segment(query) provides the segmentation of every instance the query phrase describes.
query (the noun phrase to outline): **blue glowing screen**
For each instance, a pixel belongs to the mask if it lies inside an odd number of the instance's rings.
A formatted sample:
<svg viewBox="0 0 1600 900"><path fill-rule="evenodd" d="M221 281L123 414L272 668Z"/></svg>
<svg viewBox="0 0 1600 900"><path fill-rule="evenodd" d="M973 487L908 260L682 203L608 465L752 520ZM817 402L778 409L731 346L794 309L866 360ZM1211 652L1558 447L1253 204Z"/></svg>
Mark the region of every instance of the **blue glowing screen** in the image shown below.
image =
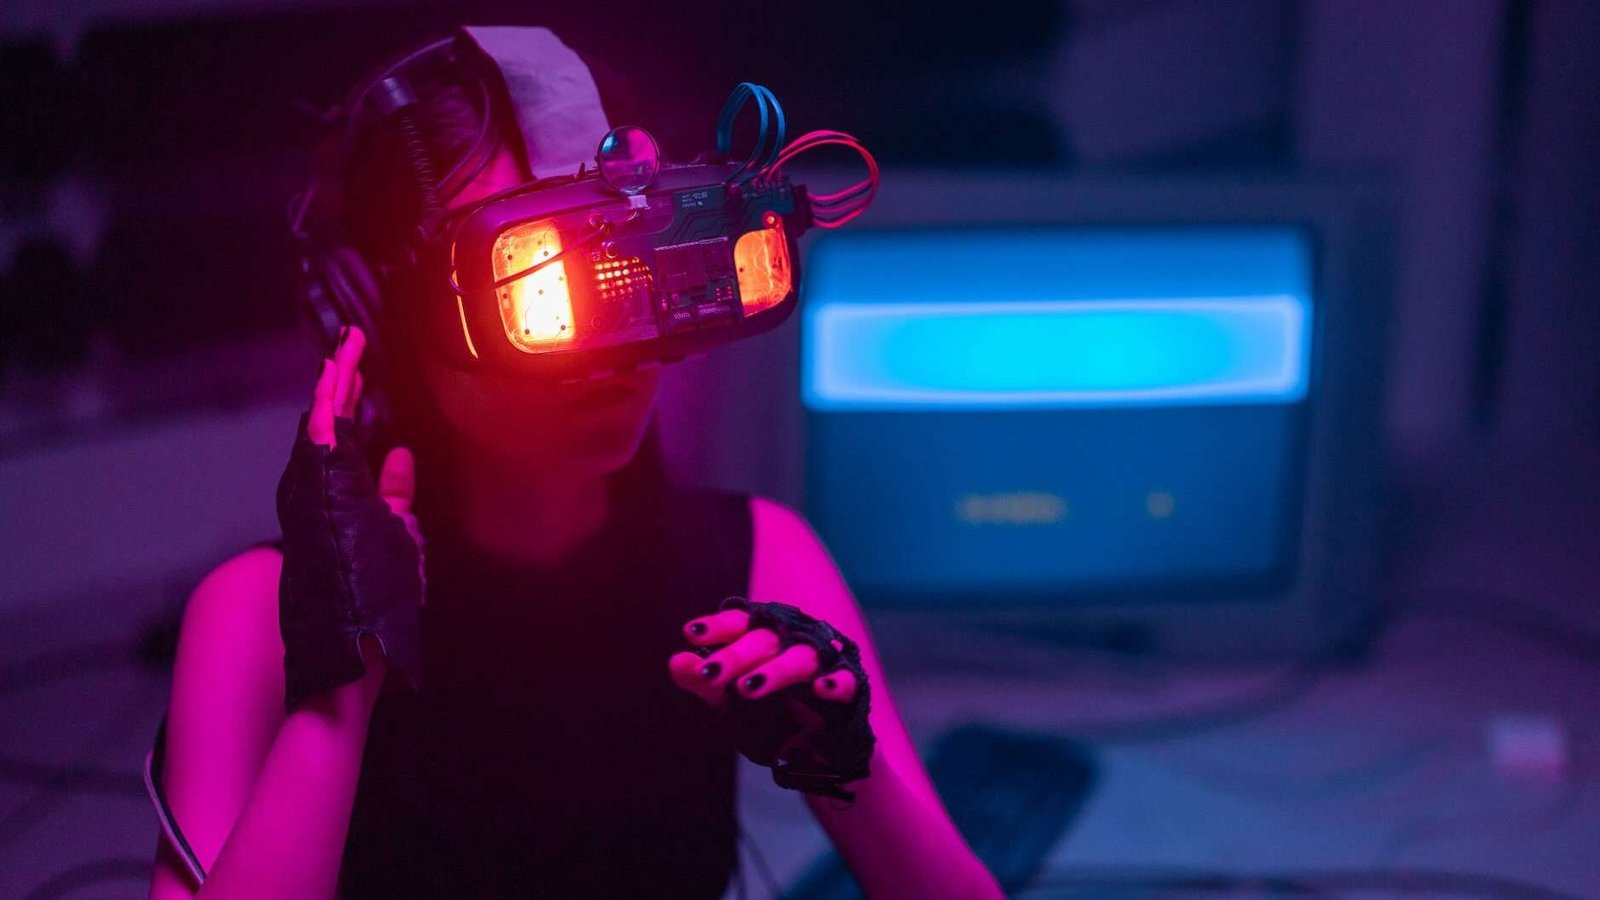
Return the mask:
<svg viewBox="0 0 1600 900"><path fill-rule="evenodd" d="M1289 229L1208 230L1200 233L1115 230L1003 230L884 232L820 240L809 254L804 314L803 400L816 410L1024 408L1296 402L1305 396L1308 375L1311 307L1309 251L1301 235Z"/></svg>
<svg viewBox="0 0 1600 900"><path fill-rule="evenodd" d="M862 598L964 595L992 600L1009 594L1070 599L1094 592L1171 594L1171 585L1280 585L1293 574L1303 477L1304 411L1313 389L1314 273L1310 235L1297 227L1156 226L1152 227L935 228L822 234L808 249L801 307L802 399L808 411L807 509Z"/></svg>

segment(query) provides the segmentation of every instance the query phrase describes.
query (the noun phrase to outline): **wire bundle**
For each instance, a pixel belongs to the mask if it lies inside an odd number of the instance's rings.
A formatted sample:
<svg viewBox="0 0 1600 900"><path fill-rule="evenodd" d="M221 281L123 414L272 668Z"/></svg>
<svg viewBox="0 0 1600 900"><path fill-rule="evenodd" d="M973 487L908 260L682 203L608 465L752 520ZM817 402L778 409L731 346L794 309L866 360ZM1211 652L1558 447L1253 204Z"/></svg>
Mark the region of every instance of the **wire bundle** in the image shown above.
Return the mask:
<svg viewBox="0 0 1600 900"><path fill-rule="evenodd" d="M784 146L786 123L782 108L771 91L765 87L751 82L742 82L735 89L722 109L718 122L716 148L718 154L726 159L731 151L734 122L746 104L753 100L758 114L758 133L756 142L748 158L729 176L727 183L741 185L754 180L758 182L774 178L783 166L802 153L820 146L833 145L845 146L857 152L864 159L869 171L868 177L839 191L811 196L813 223L822 228L838 228L861 214L874 198L881 180L875 159L855 137L839 131L819 130L809 132Z"/></svg>
<svg viewBox="0 0 1600 900"><path fill-rule="evenodd" d="M783 110L771 91L765 87L751 82L741 82L730 95L719 116L716 139L716 152L726 159L731 151L734 122L747 102L754 100L758 116L758 136L750 155L728 179L728 183L742 183L763 172L773 165L785 140L786 126Z"/></svg>
<svg viewBox="0 0 1600 900"><path fill-rule="evenodd" d="M820 146L833 145L845 146L857 152L868 167L868 177L842 190L826 194L815 194L810 197L814 224L823 228L838 228L860 215L875 197L880 181L880 173L874 157L856 138L843 132L828 130L816 130L803 135L787 146L760 173L762 177L772 177L786 164L802 153Z"/></svg>

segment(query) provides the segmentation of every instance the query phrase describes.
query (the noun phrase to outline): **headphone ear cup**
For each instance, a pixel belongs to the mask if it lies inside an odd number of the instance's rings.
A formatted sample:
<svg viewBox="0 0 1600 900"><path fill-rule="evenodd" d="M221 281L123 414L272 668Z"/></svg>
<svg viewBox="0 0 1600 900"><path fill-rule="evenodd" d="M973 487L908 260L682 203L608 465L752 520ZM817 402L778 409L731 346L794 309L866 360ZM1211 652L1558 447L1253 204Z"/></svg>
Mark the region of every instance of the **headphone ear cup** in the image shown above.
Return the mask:
<svg viewBox="0 0 1600 900"><path fill-rule="evenodd" d="M308 252L300 258L300 277L297 283L301 308L311 321L321 352L325 355L330 353L345 320L335 288L327 270L326 260L318 254Z"/></svg>
<svg viewBox="0 0 1600 900"><path fill-rule="evenodd" d="M331 352L337 343L340 331L346 324L361 327L370 342L377 339L376 314L379 303L377 283L366 264L355 250L344 247L335 247L326 251L309 253L302 257L301 299L317 330L324 352Z"/></svg>
<svg viewBox="0 0 1600 900"><path fill-rule="evenodd" d="M318 253L308 253L301 261L305 282L302 288L303 300L322 340L324 355L331 355L337 345L341 329L347 325L359 326L367 337L368 343L364 356L363 368L370 372L380 369L381 351L377 320L381 300L377 280L361 255L351 247L335 246ZM388 421L386 398L374 379L365 388L356 416L369 437L384 432Z"/></svg>
<svg viewBox="0 0 1600 900"><path fill-rule="evenodd" d="M330 288L342 325L353 325L361 328L371 344L379 339L377 320L381 301L378 283L370 267L358 252L346 246L334 246L323 255L324 279Z"/></svg>

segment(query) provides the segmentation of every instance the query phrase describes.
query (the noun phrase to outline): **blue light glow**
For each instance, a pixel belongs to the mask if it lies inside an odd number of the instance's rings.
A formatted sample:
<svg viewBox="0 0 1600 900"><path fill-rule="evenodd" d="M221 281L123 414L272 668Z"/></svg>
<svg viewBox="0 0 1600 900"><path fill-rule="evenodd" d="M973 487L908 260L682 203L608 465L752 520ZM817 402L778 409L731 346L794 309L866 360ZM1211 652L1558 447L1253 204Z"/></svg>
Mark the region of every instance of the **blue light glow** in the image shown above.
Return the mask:
<svg viewBox="0 0 1600 900"><path fill-rule="evenodd" d="M1057 229L900 232L833 237L814 248L804 305L803 398L815 410L855 410L1153 406L1231 403L1293 403L1305 398L1310 367L1309 253L1300 234L1288 229L1090 230Z"/></svg>

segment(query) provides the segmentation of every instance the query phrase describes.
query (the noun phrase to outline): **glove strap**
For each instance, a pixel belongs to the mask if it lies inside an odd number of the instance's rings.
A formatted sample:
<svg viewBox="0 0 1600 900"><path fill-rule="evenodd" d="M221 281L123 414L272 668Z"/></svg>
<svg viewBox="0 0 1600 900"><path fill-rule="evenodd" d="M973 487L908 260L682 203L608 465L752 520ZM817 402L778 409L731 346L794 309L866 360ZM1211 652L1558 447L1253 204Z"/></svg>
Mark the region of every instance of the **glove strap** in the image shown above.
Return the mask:
<svg viewBox="0 0 1600 900"><path fill-rule="evenodd" d="M809 684L794 686L771 697L749 702L754 706L790 698L803 704L822 718L823 725L790 751L786 759L776 759L765 750L775 745L772 715L751 715L746 718L741 748L749 758L772 769L774 782L787 789L850 801L856 796L841 785L867 777L876 740L869 725L870 688L857 643L831 626L788 604L755 602L732 596L721 603L722 610L738 609L748 613L750 629L767 629L777 634L782 648L803 643L816 649L819 671L847 670L856 678L856 695L847 703L818 698Z"/></svg>

